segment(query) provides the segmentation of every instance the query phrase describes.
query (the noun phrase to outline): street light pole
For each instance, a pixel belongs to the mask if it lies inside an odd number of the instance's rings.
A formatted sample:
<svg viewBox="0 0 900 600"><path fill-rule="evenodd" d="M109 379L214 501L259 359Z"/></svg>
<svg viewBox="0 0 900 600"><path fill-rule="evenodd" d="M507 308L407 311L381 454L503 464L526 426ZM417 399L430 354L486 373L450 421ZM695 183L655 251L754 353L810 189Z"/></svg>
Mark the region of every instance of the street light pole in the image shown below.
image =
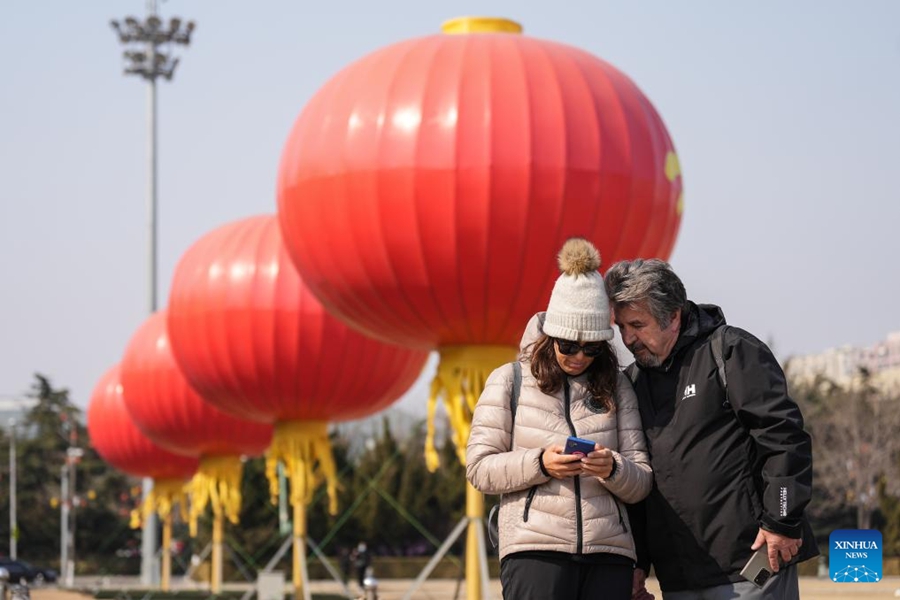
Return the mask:
<svg viewBox="0 0 900 600"><path fill-rule="evenodd" d="M149 312L151 316L158 308L157 294L157 271L157 243L158 237L157 214L157 176L158 172L157 149L157 94L156 81L155 77L148 79L148 133L149 145L148 149L149 163L148 197L149 239L148 255L149 261Z"/></svg>
<svg viewBox="0 0 900 600"><path fill-rule="evenodd" d="M17 500L16 496L17 490L17 483L16 479L17 475L16 440L16 420L10 417L9 422L10 448L10 531L9 552L10 556L14 561L17 557L17 540L18 536L17 517Z"/></svg>
<svg viewBox="0 0 900 600"><path fill-rule="evenodd" d="M76 552L75 547L76 509L81 504L81 500L77 493L77 486L76 482L77 472L76 468L83 455L83 449L75 446L77 442L76 433L74 426L70 433L70 445L66 452L65 481L68 494L65 500L67 508L65 515L66 522L65 526L67 530L65 538L66 549L65 554L65 562L62 569L63 582L68 587L74 587Z"/></svg>
<svg viewBox="0 0 900 600"><path fill-rule="evenodd" d="M125 75L138 75L148 82L149 167L148 195L149 237L149 313L153 314L157 308L157 103L156 80L161 76L170 81L180 60L172 55L172 45L189 45L195 22L189 21L182 27L181 19L173 17L166 27L158 16L156 0L147 0L147 18L142 22L133 17L126 17L123 24L113 19L110 24L126 48L123 54L126 63L124 71ZM152 585L158 583L159 573L154 561L157 544L157 527L155 515L151 515L143 521L142 537L141 584ZM143 498L148 498L153 489L153 480L145 477L142 482Z"/></svg>
<svg viewBox="0 0 900 600"><path fill-rule="evenodd" d="M61 468L61 476L60 531L61 535L60 552L60 576L65 580L69 562L69 523L70 503L68 479L69 473L68 458Z"/></svg>
<svg viewBox="0 0 900 600"><path fill-rule="evenodd" d="M76 447L69 447L68 452L70 459L69 464L70 472L69 479L72 501L72 509L70 513L71 524L69 529L70 533L69 541L70 545L69 558L71 565L67 574L67 580L70 587L74 585L75 564L76 550L75 552L76 510L81 504L81 498L78 494L76 481L77 473L76 467L80 459L83 455L83 449Z"/></svg>

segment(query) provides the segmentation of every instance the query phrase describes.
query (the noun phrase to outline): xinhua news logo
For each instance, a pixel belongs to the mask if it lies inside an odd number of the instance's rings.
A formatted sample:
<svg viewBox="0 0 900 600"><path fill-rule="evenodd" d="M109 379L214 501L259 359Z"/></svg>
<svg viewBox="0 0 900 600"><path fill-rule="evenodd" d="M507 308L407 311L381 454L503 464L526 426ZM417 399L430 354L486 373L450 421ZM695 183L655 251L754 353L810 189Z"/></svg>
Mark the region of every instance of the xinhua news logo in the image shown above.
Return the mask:
<svg viewBox="0 0 900 600"><path fill-rule="evenodd" d="M876 530L835 530L830 534L829 543L830 548L829 557L830 574L832 581L840 583L856 583L877 582L881 580L882 574L882 534Z"/></svg>

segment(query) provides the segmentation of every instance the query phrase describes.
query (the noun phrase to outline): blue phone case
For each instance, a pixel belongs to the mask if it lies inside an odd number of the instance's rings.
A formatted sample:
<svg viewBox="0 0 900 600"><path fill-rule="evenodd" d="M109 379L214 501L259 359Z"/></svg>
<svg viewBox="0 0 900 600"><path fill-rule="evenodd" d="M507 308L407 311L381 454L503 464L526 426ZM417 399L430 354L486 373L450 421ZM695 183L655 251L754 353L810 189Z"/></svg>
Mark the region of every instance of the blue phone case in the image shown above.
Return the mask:
<svg viewBox="0 0 900 600"><path fill-rule="evenodd" d="M585 455L594 450L595 442L572 436L567 439L565 446L565 454L575 454L579 453Z"/></svg>

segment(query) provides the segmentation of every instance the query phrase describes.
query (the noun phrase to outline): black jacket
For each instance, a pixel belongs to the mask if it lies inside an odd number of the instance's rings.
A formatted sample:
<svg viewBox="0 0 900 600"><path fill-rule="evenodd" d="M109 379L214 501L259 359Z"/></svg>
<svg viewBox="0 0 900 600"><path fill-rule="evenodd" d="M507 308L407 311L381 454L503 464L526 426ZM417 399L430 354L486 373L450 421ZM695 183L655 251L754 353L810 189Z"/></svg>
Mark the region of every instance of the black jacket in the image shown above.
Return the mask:
<svg viewBox="0 0 900 600"><path fill-rule="evenodd" d="M752 553L750 549L760 527L791 537L803 537L803 545L795 563L818 555L818 549L803 510L811 496L812 472L811 442L797 404L788 396L784 374L768 347L746 331L730 326L723 330L723 353L727 378L728 398L719 380L709 338L711 333L726 322L718 306L689 304L682 317L681 333L668 359L658 368L640 368L634 363L627 370L637 394L655 478L653 490L645 501L629 509L638 551L638 566L647 570L651 561L663 591L699 589L743 580L739 573Z"/></svg>

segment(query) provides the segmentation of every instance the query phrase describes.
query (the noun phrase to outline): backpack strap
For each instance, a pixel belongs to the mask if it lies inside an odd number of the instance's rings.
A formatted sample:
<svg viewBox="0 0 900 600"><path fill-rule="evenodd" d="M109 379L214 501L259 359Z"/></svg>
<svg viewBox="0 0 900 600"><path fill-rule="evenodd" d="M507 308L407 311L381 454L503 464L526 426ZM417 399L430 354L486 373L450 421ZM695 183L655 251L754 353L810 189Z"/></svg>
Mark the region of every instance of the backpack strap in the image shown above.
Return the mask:
<svg viewBox="0 0 900 600"><path fill-rule="evenodd" d="M513 384L510 396L510 408L512 419L511 435L514 435L514 428L517 410L518 401L521 389L522 379L522 369L520 361L515 361L512 363L513 371Z"/></svg>
<svg viewBox="0 0 900 600"><path fill-rule="evenodd" d="M712 352L717 368L718 377L725 393L725 406L730 406L730 403L727 384L727 376L723 353L723 339L724 331L728 326L724 324L713 331L710 337L711 347Z"/></svg>

